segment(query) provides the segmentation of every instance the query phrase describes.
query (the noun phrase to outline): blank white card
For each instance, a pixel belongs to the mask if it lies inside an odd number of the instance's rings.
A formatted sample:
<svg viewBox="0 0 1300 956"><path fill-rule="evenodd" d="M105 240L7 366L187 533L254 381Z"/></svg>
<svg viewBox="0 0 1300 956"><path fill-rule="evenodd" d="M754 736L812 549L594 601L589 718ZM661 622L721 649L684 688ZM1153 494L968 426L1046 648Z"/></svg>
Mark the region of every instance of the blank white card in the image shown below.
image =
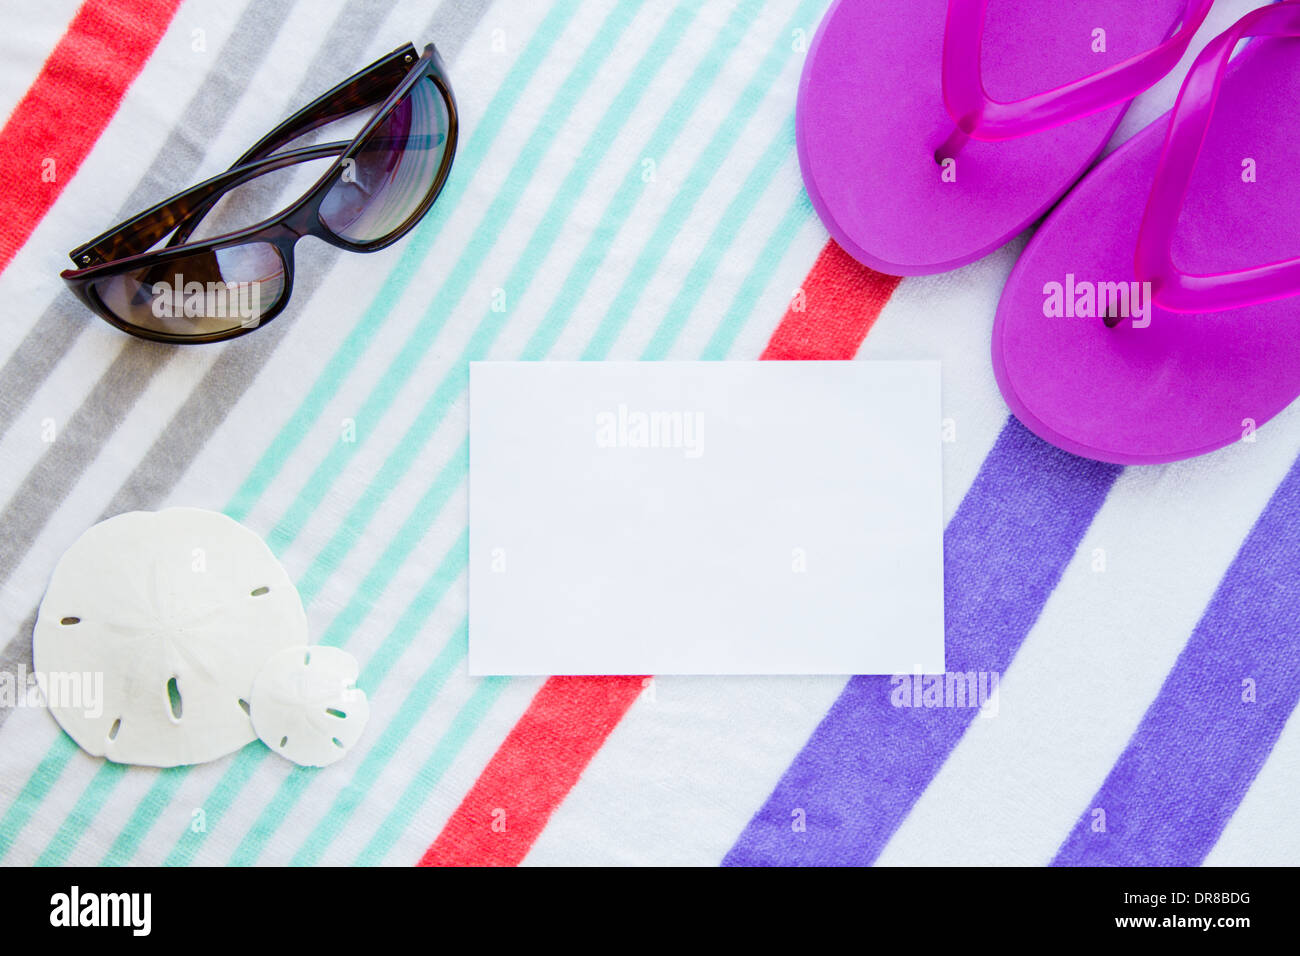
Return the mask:
<svg viewBox="0 0 1300 956"><path fill-rule="evenodd" d="M470 463L469 670L472 675L681 674L880 674L944 672L940 375L938 362L478 362L470 365Z"/></svg>

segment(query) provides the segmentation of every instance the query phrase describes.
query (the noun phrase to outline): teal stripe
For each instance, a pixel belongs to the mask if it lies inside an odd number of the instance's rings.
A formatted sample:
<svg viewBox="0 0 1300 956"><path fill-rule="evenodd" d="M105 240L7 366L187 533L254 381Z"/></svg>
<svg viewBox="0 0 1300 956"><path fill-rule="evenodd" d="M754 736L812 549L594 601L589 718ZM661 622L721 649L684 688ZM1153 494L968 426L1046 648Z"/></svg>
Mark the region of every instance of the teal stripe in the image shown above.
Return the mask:
<svg viewBox="0 0 1300 956"><path fill-rule="evenodd" d="M182 866L190 864L201 845L206 832L216 826L232 804L239 789L250 779L268 751L262 741L253 741L238 752L221 780L232 783L227 788L214 791L202 805L206 825L199 833L188 827L163 863L168 866ZM129 831L148 824L137 823L137 818L147 810L143 800L127 826Z"/></svg>
<svg viewBox="0 0 1300 956"><path fill-rule="evenodd" d="M63 864L104 804L108 797L124 777L127 770L127 766L105 760L101 765L35 864L39 866L58 866Z"/></svg>
<svg viewBox="0 0 1300 956"><path fill-rule="evenodd" d="M416 774L374 836L356 860L358 866L376 865L382 861L396 841L407 828L415 812L424 803L424 796L436 785L495 703L509 681L505 678L481 678L471 697L456 716L432 753Z"/></svg>
<svg viewBox="0 0 1300 956"><path fill-rule="evenodd" d="M548 256L590 180L591 170L599 165L618 134L634 112L644 92L673 48L678 44L696 11L680 8L674 11L632 72L632 76L607 109L560 186L504 284L513 302L521 299ZM467 387L467 363L485 357L508 319L505 314L488 311L481 319L469 343L430 397L374 480L367 486L357 503L309 567L299 588L310 595L337 569L391 489L409 469L427 441ZM455 305L453 301L445 306L447 312Z"/></svg>
<svg viewBox="0 0 1300 956"><path fill-rule="evenodd" d="M773 179L777 171L794 153L794 127L791 119L786 125L784 132L772 141L742 184L737 194L728 205L688 273L678 293L669 307L656 332L642 353L641 359L646 361L663 360L667 355L703 294L723 254L729 247L729 239L739 233L758 201Z"/></svg>
<svg viewBox="0 0 1300 956"><path fill-rule="evenodd" d="M467 568L469 539L467 527L461 532L438 567L413 598L389 634L368 660L358 680L359 686L376 687L383 681L452 585L461 577Z"/></svg>
<svg viewBox="0 0 1300 956"><path fill-rule="evenodd" d="M524 348L521 360L541 360L550 351L563 328L577 308L594 275L604 259L613 238L629 217L629 212L639 198L645 184L638 164L629 171L584 247L555 300ZM710 88L761 7L757 0L741 0L669 109L664 114L648 141L650 145L668 153L706 92Z"/></svg>
<svg viewBox="0 0 1300 956"><path fill-rule="evenodd" d="M189 768L179 767L162 770L140 804L135 815L143 814L150 820L156 819L171 803ZM128 827L120 833L101 862L100 866L124 866L131 861L148 831L147 827Z"/></svg>
<svg viewBox="0 0 1300 956"><path fill-rule="evenodd" d="M276 798L272 800L259 816L250 832L233 853L227 865L232 866L252 866L256 861L267 840L283 822L295 802L306 790L310 783L321 770L317 768L296 766L288 769L288 775L277 790Z"/></svg>
<svg viewBox="0 0 1300 956"><path fill-rule="evenodd" d="M770 280L772 268L781 258L794 236L794 228L783 232L779 230L768 242L754 267L742 285L727 314L748 314L758 296ZM310 837L295 859L313 863L328 844L321 835L322 829L332 835L340 831L345 821L341 816L350 815L360 803L373 778L363 778L359 775L350 786L346 799L339 797L326 819ZM390 814L390 819L408 821L423 803L432 784L422 790L417 781L411 785ZM774 156L788 157L793 151L792 129L787 129L786 136L777 137L773 147L764 152L764 161ZM409 697L402 707L404 712L410 709L415 719L398 731L390 727L385 736L393 732L402 736L390 746L394 752L422 712ZM387 846L380 852L367 851L359 862L372 862L372 857L381 858ZM401 833L386 822L381 832ZM782 221L782 227L791 225L792 217L788 212ZM705 175L703 170L693 169L690 176ZM701 281L707 284L708 276L698 275ZM778 157L772 172L781 165ZM714 268L721 255L713 257ZM732 323L737 328L744 321ZM734 230L723 235L734 236Z"/></svg>
<svg viewBox="0 0 1300 956"><path fill-rule="evenodd" d="M720 360L726 358L760 297L776 274L778 268L801 229L813 218L813 210L806 193L801 189L758 255L755 267L745 279L702 354L703 360Z"/></svg>
<svg viewBox="0 0 1300 956"><path fill-rule="evenodd" d="M337 795L327 814L308 837L291 861L292 865L316 865L324 852L336 838L352 815L361 805L371 786L427 711L450 677L467 657L467 619L464 620L421 676L380 738L361 763L348 786Z"/></svg>
<svg viewBox="0 0 1300 956"><path fill-rule="evenodd" d="M578 62L557 91L517 158L515 172L501 185L472 236L407 342L355 416L359 441L355 443L334 442L291 506L269 535L270 545L278 550L293 542L366 436L373 431L423 359L433 341L467 291L533 180L532 175L554 144L556 132L569 117L641 7L641 1L616 3ZM383 470L354 507L355 517L343 522L340 529L365 528L388 489ZM307 574L309 582L314 575L326 574L336 566L339 548L324 550ZM401 444L384 470L405 469L419 451ZM488 327L493 333L506 319L504 313L489 313L492 320L480 327L476 337ZM431 428L437 421L419 421L411 427Z"/></svg>
<svg viewBox="0 0 1300 956"><path fill-rule="evenodd" d="M464 530L433 575L425 583L360 674L357 684L373 693L420 631L425 620L464 571L468 560L468 533ZM464 645L453 636L437 656L378 740L369 750L347 786L336 799L334 807L339 808L353 795L358 803L396 748L393 740L401 741L464 654L449 655L448 650ZM306 779L294 773L288 777L240 844L230 862L238 866L254 863L306 786ZM329 828L328 816L316 829Z"/></svg>
<svg viewBox="0 0 1300 956"><path fill-rule="evenodd" d="M79 749L67 735L60 730L54 743L38 765L25 786L15 798L0 822L0 861L6 856L16 838L26 825L33 813L56 783L75 754L80 753Z"/></svg>
<svg viewBox="0 0 1300 956"><path fill-rule="evenodd" d="M419 271L441 229L453 213L524 91L579 7L576 3L555 3L493 97L465 145L459 148L452 173L441 195L419 227L406 238L400 260L384 281L384 286L322 372L297 410L274 438L224 511L237 520L243 520L300 444L376 336L378 330Z"/></svg>
<svg viewBox="0 0 1300 956"><path fill-rule="evenodd" d="M418 545L460 483L460 476L468 465L468 438L466 436L430 484L379 559L363 579L342 611L335 616L318 642L334 646L343 646L372 609L375 598L383 592Z"/></svg>
<svg viewBox="0 0 1300 956"><path fill-rule="evenodd" d="M488 312L463 352L431 396L325 548L317 555L299 587L306 601L314 597L391 491L415 462L427 441L468 384L468 361L485 354L506 320L505 314ZM467 438L458 456L441 471L452 480L443 488L436 482L422 502L432 500L432 506L419 508L403 525L396 548L390 548L358 588L346 609L333 620L321 643L344 643L360 624L426 532L468 465ZM519 167L536 169L554 142L554 133L572 112L639 11L639 5L627 3L616 6L583 56L559 89L520 154ZM496 228L479 228L452 271L452 278L441 286L421 324L436 328L456 306L522 197L528 178L516 175L498 194L483 219ZM331 453L313 475L278 528L281 547L290 543L311 511L316 508L344 464L342 457ZM383 413L430 343L413 339L403 351L405 369L395 373L392 366L364 405L357 422L371 421ZM278 821L307 784L295 782L282 788L263 813L268 821ZM247 834L235 856L240 859L256 858L270 832L257 829ZM575 200L585 179L570 175Z"/></svg>
<svg viewBox="0 0 1300 956"><path fill-rule="evenodd" d="M755 112L792 51L789 42L778 42L765 56L759 68L741 94L726 121L718 126L696 163L692 174L673 197L672 201L612 302L582 356L582 360L600 360L607 356L632 313L632 309L653 277L656 267L687 220L696 203L720 168L747 123ZM821 6L821 0L804 0L791 23L791 27L805 22L812 10ZM694 171L702 168L707 175L695 175Z"/></svg>
<svg viewBox="0 0 1300 956"><path fill-rule="evenodd" d="M590 170L597 166L636 107L660 66L679 42L696 11L680 7L672 12L597 124L513 268L504 286L516 300L527 290L589 181ZM308 569L299 588L306 601L311 599L341 562L391 490L409 470L430 437L468 386L468 362L485 356L507 320L504 314L487 312L458 360L454 363L344 521ZM367 577L344 612L334 619L322 643L343 643L370 611L375 595L381 594L406 560L409 550L389 551ZM611 17L602 30L603 43L593 45L584 58L585 69L571 75L553 103L576 103L633 19L636 8L625 4L622 17ZM553 138L553 129L565 121L550 109L521 154L521 161L533 166L540 163ZM440 510L445 494L434 509L421 509L403 524L402 534L410 536L410 549L422 538ZM239 859L256 858L271 832L257 827L247 835L237 854ZM481 250L469 261L462 261L454 271L474 272L495 242L496 234L480 230ZM437 293L430 313L449 314L463 294L463 288L448 294L446 285ZM508 191L497 197L503 208L491 211L484 219L504 224L520 197ZM286 786L264 813L268 820L281 818L283 802L295 800L301 789ZM458 485L467 467L467 445L460 456L443 469L438 482L450 474Z"/></svg>

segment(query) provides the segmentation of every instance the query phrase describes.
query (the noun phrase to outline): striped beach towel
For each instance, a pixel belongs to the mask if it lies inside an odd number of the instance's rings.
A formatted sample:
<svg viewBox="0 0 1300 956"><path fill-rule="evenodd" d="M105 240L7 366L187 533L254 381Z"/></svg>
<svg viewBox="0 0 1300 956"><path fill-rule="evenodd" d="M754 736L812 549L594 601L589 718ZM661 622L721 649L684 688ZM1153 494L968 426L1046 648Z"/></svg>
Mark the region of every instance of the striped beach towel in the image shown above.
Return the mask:
<svg viewBox="0 0 1300 956"><path fill-rule="evenodd" d="M1009 419L992 377L988 345L996 300L1021 242L950 275L900 280L862 269L829 242L801 187L792 116L801 62L827 1L400 0L51 0L28 6L6 0L0 47L0 223L0 673L27 674L35 610L57 557L91 523L118 512L180 504L219 509L264 535L300 588L315 641L345 647L359 659L373 714L365 736L346 760L320 771L290 766L258 743L215 763L160 771L109 764L81 753L44 710L18 699L0 710L0 861L9 864L1206 864L1300 862L1300 718L1300 412L1294 408L1239 444L1190 463L1127 470L1062 454ZM988 676L997 694L984 708L898 704L899 678L471 678L466 675L467 364L471 359L734 359L940 358L943 363L947 657L951 671ZM219 347L174 348L128 339L82 309L57 279L67 251L114 222L225 167L268 128L345 76L406 41L437 43L455 84L463 126L454 172L435 209L405 241L374 255L350 255L310 242L299 249L296 297L266 329ZM1134 104L1117 142L1169 108L1182 70ZM1220 2L1189 56L1251 4Z"/></svg>

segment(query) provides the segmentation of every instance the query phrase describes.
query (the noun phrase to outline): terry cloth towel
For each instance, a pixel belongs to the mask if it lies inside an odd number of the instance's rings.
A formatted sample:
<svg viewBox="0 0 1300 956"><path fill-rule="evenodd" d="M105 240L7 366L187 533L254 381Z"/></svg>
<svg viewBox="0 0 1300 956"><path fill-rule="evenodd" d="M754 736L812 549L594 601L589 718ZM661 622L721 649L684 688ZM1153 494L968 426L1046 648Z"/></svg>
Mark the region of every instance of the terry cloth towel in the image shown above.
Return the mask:
<svg viewBox="0 0 1300 956"><path fill-rule="evenodd" d="M801 188L792 116L801 62L827 0L488 2L126 0L51 0L10 18L0 44L0 162L10 173L0 251L0 300L8 304L0 352L0 668L12 687L28 674L33 616L56 558L92 522L125 510L183 504L223 510L265 536L301 589L314 638L357 655L373 713L365 736L346 760L319 772L292 767L258 744L209 765L164 771L114 766L81 753L43 710L11 697L0 711L0 861L5 863L762 864L793 863L1300 863L1300 826L1290 804L1300 782L1300 585L1300 413L1292 409L1240 444L1190 463L1126 470L1076 459L1043 444L1007 417L988 364L993 309L1020 242L950 275L899 281L859 267L828 241ZM944 364L947 648L951 666L985 689L982 707L959 706L913 678L690 678L470 679L466 674L466 379L470 359L703 359L940 358ZM281 118L398 44L433 40L448 63L464 123L454 173L433 212L405 241L372 256L302 244L293 304L267 328L221 347L167 348L129 339L89 314L60 286L65 251L119 219L220 170ZM1115 139L1121 141L1170 106L1182 71L1137 101ZM1218 3L1195 48L1251 5Z"/></svg>

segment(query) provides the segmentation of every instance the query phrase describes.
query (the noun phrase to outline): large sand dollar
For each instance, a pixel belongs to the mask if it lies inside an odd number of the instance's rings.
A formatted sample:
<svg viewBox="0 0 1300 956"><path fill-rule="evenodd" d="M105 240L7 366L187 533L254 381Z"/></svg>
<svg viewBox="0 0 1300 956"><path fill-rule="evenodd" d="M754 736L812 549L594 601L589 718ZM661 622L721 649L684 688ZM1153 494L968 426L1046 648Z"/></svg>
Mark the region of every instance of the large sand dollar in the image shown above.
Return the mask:
<svg viewBox="0 0 1300 956"><path fill-rule="evenodd" d="M279 649L307 644L307 623L298 593L280 563L256 534L221 513L191 508L172 508L157 512L130 512L105 520L86 531L59 560L41 605L34 633L34 664L53 715L68 734L87 752L116 762L164 767L204 762L221 757L257 739L249 715L253 681L265 663Z"/></svg>

